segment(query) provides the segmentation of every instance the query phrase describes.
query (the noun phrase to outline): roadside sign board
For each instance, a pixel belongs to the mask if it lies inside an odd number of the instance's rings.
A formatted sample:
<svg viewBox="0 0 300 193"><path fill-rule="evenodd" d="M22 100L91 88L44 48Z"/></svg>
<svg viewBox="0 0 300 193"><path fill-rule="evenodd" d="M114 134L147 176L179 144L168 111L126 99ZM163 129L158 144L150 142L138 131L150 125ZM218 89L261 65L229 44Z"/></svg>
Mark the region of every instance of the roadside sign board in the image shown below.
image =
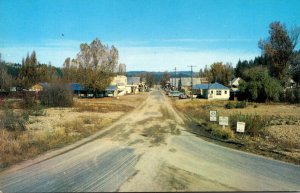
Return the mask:
<svg viewBox="0 0 300 193"><path fill-rule="evenodd" d="M219 119L219 125L228 126L228 117L226 117L220 116Z"/></svg>
<svg viewBox="0 0 300 193"><path fill-rule="evenodd" d="M217 111L210 111L210 121L217 121Z"/></svg>
<svg viewBox="0 0 300 193"><path fill-rule="evenodd" d="M237 122L237 126L236 131L239 132L244 133L245 131L245 122Z"/></svg>

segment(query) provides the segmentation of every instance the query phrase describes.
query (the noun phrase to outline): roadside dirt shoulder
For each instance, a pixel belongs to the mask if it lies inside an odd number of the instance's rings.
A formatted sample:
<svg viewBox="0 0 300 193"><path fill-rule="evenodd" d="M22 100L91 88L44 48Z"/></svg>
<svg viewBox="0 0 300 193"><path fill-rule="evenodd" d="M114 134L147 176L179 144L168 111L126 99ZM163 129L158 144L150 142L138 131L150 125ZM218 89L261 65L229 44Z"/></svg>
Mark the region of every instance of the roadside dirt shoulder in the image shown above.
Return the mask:
<svg viewBox="0 0 300 193"><path fill-rule="evenodd" d="M34 159L36 163L46 159L73 149L94 139L104 134L106 130L115 126L115 122L127 115L130 112L142 105L148 97L150 93L140 93L142 94L124 96L117 98L89 99L79 99L75 100L75 105L71 108L46 108L44 116L30 116L27 124L26 125L27 130L22 132L7 131L5 130L0 131L1 146L0 151L1 156L0 163L0 170L2 170L13 164L23 161L16 168L34 164L30 160L34 158L38 155L43 154ZM25 163L24 161L29 160Z"/></svg>

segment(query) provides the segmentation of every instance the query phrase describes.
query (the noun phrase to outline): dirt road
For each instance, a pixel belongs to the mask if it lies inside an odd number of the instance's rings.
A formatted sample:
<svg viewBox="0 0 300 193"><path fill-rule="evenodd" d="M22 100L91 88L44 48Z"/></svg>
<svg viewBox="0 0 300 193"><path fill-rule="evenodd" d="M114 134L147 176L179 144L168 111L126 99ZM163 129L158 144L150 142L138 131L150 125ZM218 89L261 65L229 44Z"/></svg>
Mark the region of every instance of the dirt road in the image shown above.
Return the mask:
<svg viewBox="0 0 300 193"><path fill-rule="evenodd" d="M158 89L154 89L146 100L137 108L106 129L84 140L65 148L40 156L34 160L30 160L10 168L0 173L0 190L4 192L15 192L20 191L24 192L57 191L173 191L177 190L190 191L233 191L237 190L254 191L258 190L263 191L271 190L284 191L300 191L300 167L295 165L285 163L219 146L205 141L185 131L184 122L171 106L168 98L161 93Z"/></svg>

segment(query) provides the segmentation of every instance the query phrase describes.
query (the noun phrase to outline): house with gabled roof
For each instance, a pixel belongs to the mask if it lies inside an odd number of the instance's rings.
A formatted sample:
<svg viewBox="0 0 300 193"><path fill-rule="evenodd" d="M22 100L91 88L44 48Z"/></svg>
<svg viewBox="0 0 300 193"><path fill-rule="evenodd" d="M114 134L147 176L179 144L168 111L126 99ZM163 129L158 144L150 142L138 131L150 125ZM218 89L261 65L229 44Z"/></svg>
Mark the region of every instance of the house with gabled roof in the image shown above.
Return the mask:
<svg viewBox="0 0 300 193"><path fill-rule="evenodd" d="M33 91L38 92L42 91L49 86L48 83L38 83L29 88L29 91Z"/></svg>
<svg viewBox="0 0 300 193"><path fill-rule="evenodd" d="M205 98L211 100L228 100L230 97L230 88L227 87L221 84L216 82L217 83L205 84L197 84L193 86L193 93L198 95L201 98Z"/></svg>
<svg viewBox="0 0 300 193"><path fill-rule="evenodd" d="M241 82L243 79L239 78L241 77L237 77L235 78L229 82L230 88L232 92L238 92L239 90L239 86Z"/></svg>

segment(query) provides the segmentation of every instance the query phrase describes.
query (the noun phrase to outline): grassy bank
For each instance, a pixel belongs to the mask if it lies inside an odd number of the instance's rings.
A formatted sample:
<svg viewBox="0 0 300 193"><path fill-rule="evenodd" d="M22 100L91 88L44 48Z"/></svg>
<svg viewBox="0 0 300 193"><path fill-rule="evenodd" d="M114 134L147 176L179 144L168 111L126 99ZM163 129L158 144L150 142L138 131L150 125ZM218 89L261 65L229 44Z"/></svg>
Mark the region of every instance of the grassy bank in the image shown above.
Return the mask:
<svg viewBox="0 0 300 193"><path fill-rule="evenodd" d="M221 141L230 142L238 144L237 148L247 151L264 155L294 163L300 164L300 146L299 142L300 138L300 106L284 104L264 104L240 102L216 101L209 101L199 99L201 100L174 100L173 104L177 110L181 112L185 115L187 123L191 125L190 130L194 133ZM209 122L209 110L216 110L219 117L220 116L225 116L229 117L229 126L223 128L216 122ZM236 133L236 121L241 121L246 123L245 134Z"/></svg>

